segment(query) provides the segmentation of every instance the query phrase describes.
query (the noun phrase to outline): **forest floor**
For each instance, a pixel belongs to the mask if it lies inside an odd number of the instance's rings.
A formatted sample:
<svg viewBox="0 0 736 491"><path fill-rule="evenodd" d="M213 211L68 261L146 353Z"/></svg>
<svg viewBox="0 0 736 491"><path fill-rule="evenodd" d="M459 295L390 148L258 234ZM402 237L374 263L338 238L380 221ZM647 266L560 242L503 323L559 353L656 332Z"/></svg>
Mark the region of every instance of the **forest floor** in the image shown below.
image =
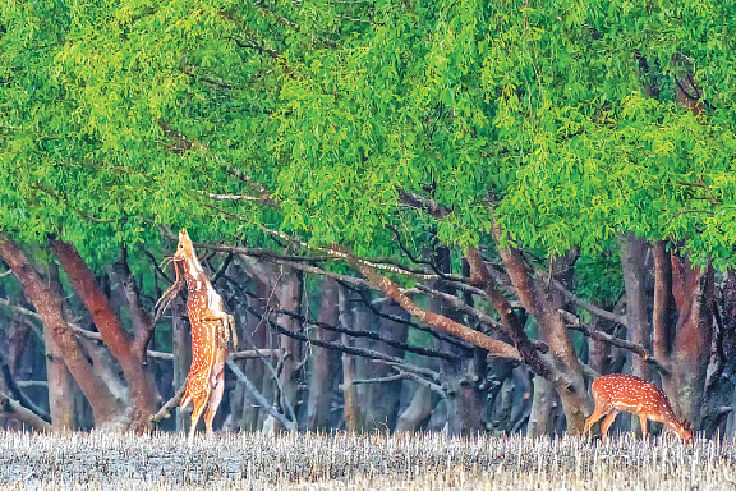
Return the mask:
<svg viewBox="0 0 736 491"><path fill-rule="evenodd" d="M189 447L183 435L160 433L149 435L94 433L36 434L0 431L0 489L113 489L117 491L147 489L232 489L329 489L333 488L430 489L458 488L467 489L701 489L734 489L736 485L736 445L734 441L697 440L693 445L683 445L674 437L638 440L628 435L610 440L608 444L575 437L552 438L500 437L448 437L440 434L356 435L342 433L322 435L300 433L272 436L256 433L231 434L220 433L211 438L198 433L194 446Z"/></svg>

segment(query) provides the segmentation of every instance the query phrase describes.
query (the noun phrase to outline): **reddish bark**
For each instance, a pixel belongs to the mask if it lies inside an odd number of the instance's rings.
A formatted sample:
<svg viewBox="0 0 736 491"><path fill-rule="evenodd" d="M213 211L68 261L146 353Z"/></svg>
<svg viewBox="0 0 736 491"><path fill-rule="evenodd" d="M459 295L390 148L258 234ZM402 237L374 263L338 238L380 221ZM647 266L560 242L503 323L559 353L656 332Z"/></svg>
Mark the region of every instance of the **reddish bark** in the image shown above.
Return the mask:
<svg viewBox="0 0 736 491"><path fill-rule="evenodd" d="M678 416L689 420L697 427L699 423L704 385L709 361L712 338L712 319L714 276L712 266L708 266L704 272L700 267L693 268L688 260L673 253L671 255L673 294L678 313L676 332L677 336L675 340L671 363L672 373L671 377L663 377L663 388L671 396Z"/></svg>
<svg viewBox="0 0 736 491"><path fill-rule="evenodd" d="M544 376L550 371L544 364L525 333L523 327L515 316L509 301L495 285L477 248L470 246L465 255L470 268L471 280L482 288L494 307L499 316L503 330L510 338L519 351L524 362L537 374Z"/></svg>
<svg viewBox="0 0 736 491"><path fill-rule="evenodd" d="M358 261L350 260L353 264L366 278L373 288L383 291L386 295L394 300L413 317L426 324L465 340L488 351L490 356L496 356L520 360L521 356L516 348L502 341L492 338L485 334L470 328L445 316L426 310L418 306L408 297L402 293L396 285L386 277L377 273L374 268Z"/></svg>
<svg viewBox="0 0 736 491"><path fill-rule="evenodd" d="M555 365L548 378L553 384L560 397L567 420L567 431L577 435L582 432L586 413L592 412L592 402L588 397L584 382L582 369L568 334L565 322L558 311L564 306L551 296L544 280L535 276L523 259L519 250L507 247L499 249L499 253L519 299L527 312L534 317L539 326L541 339L548 344ZM491 231L498 245L501 241L502 229L495 223Z"/></svg>
<svg viewBox="0 0 736 491"><path fill-rule="evenodd" d="M62 297L44 281L27 260L21 249L16 243L0 234L0 253L22 285L26 296L36 309L46 329L51 335L62 354L64 362L92 407L96 424L100 427L106 423L116 423L122 409L82 352L74 335L69 328L62 314Z"/></svg>
<svg viewBox="0 0 736 491"><path fill-rule="evenodd" d="M678 102L684 105L696 116L700 115L703 110L703 104L700 99L701 95L700 85L695 82L693 71L688 70L677 76L675 86L675 95Z"/></svg>
<svg viewBox="0 0 736 491"><path fill-rule="evenodd" d="M110 306L107 298L98 286L92 273L73 245L53 238L49 243L75 290L90 313L95 324L110 352L119 362L129 387L133 404L132 429L141 430L150 426L149 420L156 400L156 390L146 378L138 358L134 353L132 337L127 334Z"/></svg>

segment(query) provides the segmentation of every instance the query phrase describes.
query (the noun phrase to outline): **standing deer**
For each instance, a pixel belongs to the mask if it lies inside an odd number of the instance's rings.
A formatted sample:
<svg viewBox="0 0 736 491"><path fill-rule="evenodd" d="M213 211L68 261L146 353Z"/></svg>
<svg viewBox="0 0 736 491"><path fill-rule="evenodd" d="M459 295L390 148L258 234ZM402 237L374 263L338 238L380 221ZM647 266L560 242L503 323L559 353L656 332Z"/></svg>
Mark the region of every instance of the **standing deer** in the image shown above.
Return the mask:
<svg viewBox="0 0 736 491"><path fill-rule="evenodd" d="M220 404L224 389L224 366L228 353L227 345L232 331L234 345L238 345L233 317L225 312L222 298L213 288L194 251L193 244L186 229L180 229L178 248L171 261L174 265L176 278L174 283L164 294L158 302L164 310L186 281L188 289L187 311L190 323L192 336L192 361L180 407L184 408L192 401L193 409L188 438L189 444L193 442L195 428L203 410L207 406L207 411L204 416L207 434L212 434L212 421Z"/></svg>
<svg viewBox="0 0 736 491"><path fill-rule="evenodd" d="M613 374L597 378L592 385L592 392L595 405L594 412L585 422L584 433L589 432L593 424L601 418L606 416L601 425L603 438L607 439L607 432L620 410L638 414L643 435L647 436L647 420L662 422L666 428L674 432L686 442L690 442L694 433L688 424L679 421L673 411L667 396L654 385L636 376Z"/></svg>

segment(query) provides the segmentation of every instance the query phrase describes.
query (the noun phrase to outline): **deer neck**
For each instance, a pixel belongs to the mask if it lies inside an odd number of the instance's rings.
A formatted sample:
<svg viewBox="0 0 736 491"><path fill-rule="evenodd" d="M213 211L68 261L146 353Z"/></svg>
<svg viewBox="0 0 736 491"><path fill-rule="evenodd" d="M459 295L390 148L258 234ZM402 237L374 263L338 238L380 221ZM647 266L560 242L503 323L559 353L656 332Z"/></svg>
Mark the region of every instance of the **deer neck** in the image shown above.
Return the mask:
<svg viewBox="0 0 736 491"><path fill-rule="evenodd" d="M189 290L201 290L207 281L207 277L201 265L196 257L189 257L184 262L184 274Z"/></svg>

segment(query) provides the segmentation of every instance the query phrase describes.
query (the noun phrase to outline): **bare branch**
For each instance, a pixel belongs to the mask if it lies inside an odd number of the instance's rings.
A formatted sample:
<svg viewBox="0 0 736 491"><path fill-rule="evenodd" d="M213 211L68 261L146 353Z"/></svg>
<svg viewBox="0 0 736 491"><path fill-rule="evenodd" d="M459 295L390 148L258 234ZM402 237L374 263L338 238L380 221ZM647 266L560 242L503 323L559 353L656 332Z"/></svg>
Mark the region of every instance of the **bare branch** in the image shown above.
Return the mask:
<svg viewBox="0 0 736 491"><path fill-rule="evenodd" d="M442 398L446 398L448 394L446 390L442 386L429 381L424 378L412 373L404 371L397 367L395 368L399 373L399 375L403 376L439 394Z"/></svg>
<svg viewBox="0 0 736 491"><path fill-rule="evenodd" d="M30 410L44 421L51 424L51 417L48 412L38 407L18 386L13 379L8 365L4 357L0 353L0 369L5 386L10 392L13 397L24 407Z"/></svg>
<svg viewBox="0 0 736 491"><path fill-rule="evenodd" d="M607 311L591 304L583 300L569 290L558 280L552 277L550 283L563 294L566 299L581 308L597 316L625 326L626 324L626 320L625 316L618 315ZM541 272L537 268L537 273Z"/></svg>
<svg viewBox="0 0 736 491"><path fill-rule="evenodd" d="M399 358L388 355L374 350L345 346L341 344L328 342L313 338L307 335L291 331L268 318L263 320L277 330L281 334L320 347L335 350L346 353L396 364L408 371L428 377L435 381L441 380L441 374L428 369L414 365ZM246 306L246 310L255 315L258 313Z"/></svg>
<svg viewBox="0 0 736 491"><path fill-rule="evenodd" d="M248 391L261 406L265 410L272 416L283 424L286 429L293 432L296 428L296 423L287 419L284 415L278 412L265 398L256 388L233 360L228 359L226 363L236 376L245 386Z"/></svg>
<svg viewBox="0 0 736 491"><path fill-rule="evenodd" d="M357 288L341 283L341 285L352 291L358 293L362 301L375 315L397 323L403 324L430 334L435 338L466 350L470 350L475 349L473 345L453 336L449 335L437 330L401 317L387 314L376 308L368 297L366 291L361 288ZM395 301L386 296L383 300Z"/></svg>
<svg viewBox="0 0 736 491"><path fill-rule="evenodd" d="M297 313L276 308L275 313L283 314L297 319L310 325L332 331L344 333L354 337L361 337L375 340L398 349L430 357L439 358L454 362L460 362L460 357L432 349L412 346L406 343L384 338L372 331L352 329L338 326L318 321L312 321Z"/></svg>
<svg viewBox="0 0 736 491"><path fill-rule="evenodd" d="M639 356L648 363L664 375L669 375L670 371L650 354L642 345L625 340L617 338L605 332L591 328L581 322L579 318L563 309L558 309L558 311L567 322L569 322L568 328L577 330L594 339L608 343L620 348L625 349Z"/></svg>
<svg viewBox="0 0 736 491"><path fill-rule="evenodd" d="M387 383L401 380L407 377L405 374L397 374L383 377L379 377L367 379L358 379L352 381L352 385L370 384ZM341 391L344 390L344 385L340 384L339 388Z"/></svg>
<svg viewBox="0 0 736 491"><path fill-rule="evenodd" d="M259 358L265 356L274 356L280 358L285 355L285 350L281 348L276 348L272 349L266 348L258 349L243 350L235 352L229 354L229 358L235 360L242 359L246 359Z"/></svg>
<svg viewBox="0 0 736 491"><path fill-rule="evenodd" d="M163 419L165 419L171 416L171 410L177 408L179 404L184 393L186 388L186 381L177 391L171 399L164 404L155 414L150 417L149 421L154 424L159 422Z"/></svg>
<svg viewBox="0 0 736 491"><path fill-rule="evenodd" d="M366 278L370 282L372 287L380 290L393 299L412 316L432 327L446 332L461 338L481 348L488 350L489 355L521 360L521 355L516 348L502 341L493 338L481 332L470 328L445 316L440 315L417 306L411 299L400 291L392 281L385 276L378 274L371 265L352 256L346 252L335 250L340 254L352 265L358 269Z"/></svg>
<svg viewBox="0 0 736 491"><path fill-rule="evenodd" d="M11 398L6 394L0 391L0 415L11 417L16 419L23 424L37 431L50 431L52 428L50 424L45 421L28 408L22 406L18 401Z"/></svg>

